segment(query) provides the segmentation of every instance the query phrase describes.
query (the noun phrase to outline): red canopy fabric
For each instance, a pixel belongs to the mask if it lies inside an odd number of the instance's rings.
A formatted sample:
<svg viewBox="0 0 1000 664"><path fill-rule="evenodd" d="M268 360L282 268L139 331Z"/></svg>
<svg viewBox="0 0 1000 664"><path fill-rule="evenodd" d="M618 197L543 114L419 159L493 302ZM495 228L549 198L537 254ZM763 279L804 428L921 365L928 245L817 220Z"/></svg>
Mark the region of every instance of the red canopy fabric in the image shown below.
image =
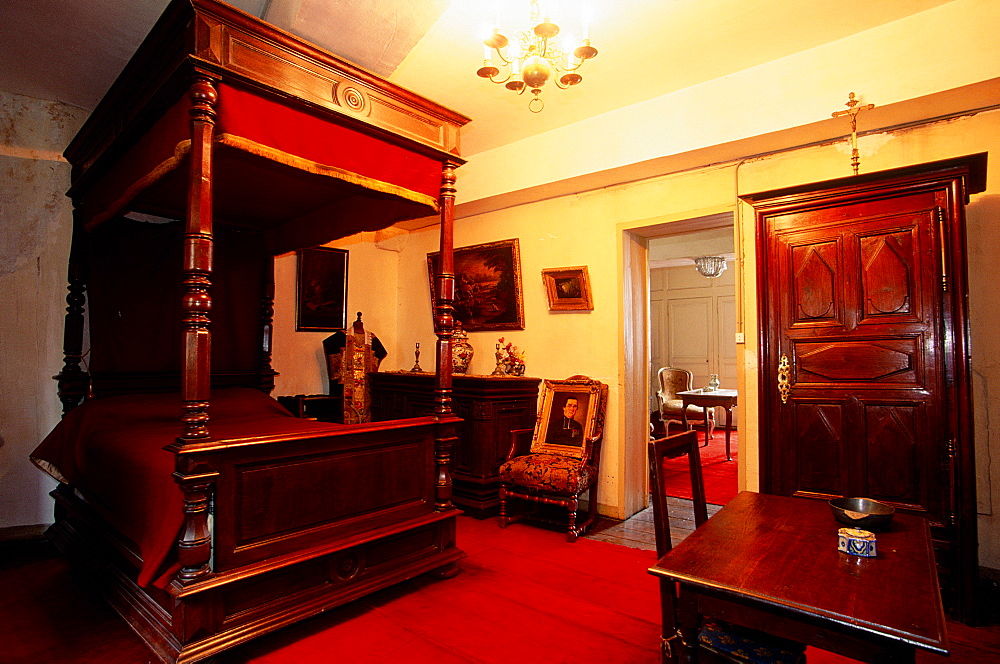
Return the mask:
<svg viewBox="0 0 1000 664"><path fill-rule="evenodd" d="M360 230L375 230L404 219L435 215L441 179L441 161L410 149L388 137L362 131L346 122L340 125L314 113L226 83L219 83L213 164L214 216L219 221L282 229L272 235L285 237L274 245L279 252L318 245ZM90 229L129 210L176 219L184 219L190 148L189 100L182 98L164 113L98 181L83 184L86 192L77 203L83 219Z"/></svg>

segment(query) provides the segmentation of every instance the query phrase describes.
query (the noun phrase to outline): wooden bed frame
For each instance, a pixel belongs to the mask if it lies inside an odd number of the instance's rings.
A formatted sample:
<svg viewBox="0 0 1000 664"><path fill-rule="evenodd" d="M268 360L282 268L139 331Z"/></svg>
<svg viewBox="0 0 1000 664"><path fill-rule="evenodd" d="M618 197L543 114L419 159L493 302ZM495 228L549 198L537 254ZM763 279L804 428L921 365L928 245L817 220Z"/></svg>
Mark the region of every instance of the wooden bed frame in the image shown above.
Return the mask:
<svg viewBox="0 0 1000 664"><path fill-rule="evenodd" d="M454 279L452 231L459 130L469 119L395 86L217 0L174 0L65 154L73 167L74 239L70 260L63 370L56 378L66 413L90 397L172 390L181 392L176 441L166 448L175 458L173 478L183 495L183 526L175 548L179 570L163 585L138 584L141 551L107 523L75 488L62 483L56 491L56 521L48 534L103 590L113 606L164 662L192 662L419 574L455 575L462 553L455 544L455 509L451 502L450 452L459 419L451 413L451 348ZM434 416L303 432L222 439L212 436L212 388L250 386L269 394L274 385L270 345L273 309L273 255L433 213L441 215L441 265L436 280L437 365ZM179 219L177 288L158 308L179 310L170 368L109 363L96 355L84 362L84 311L88 298L88 255L128 213ZM252 324L239 327L239 335L219 338L212 306L216 248L224 227L251 234L268 251L246 258L261 282ZM352 146L320 157L235 134L239 100L258 104L249 122L260 120L260 109L273 109L275 133L287 130L291 146L321 142L294 136L293 124L332 132L328 144ZM172 157L148 171L136 166L179 117L186 135ZM212 333L218 346L252 335L253 358L231 366L212 366ZM402 160L408 167L396 173L386 166ZM436 188L428 191L428 167ZM157 358L168 349L149 348Z"/></svg>

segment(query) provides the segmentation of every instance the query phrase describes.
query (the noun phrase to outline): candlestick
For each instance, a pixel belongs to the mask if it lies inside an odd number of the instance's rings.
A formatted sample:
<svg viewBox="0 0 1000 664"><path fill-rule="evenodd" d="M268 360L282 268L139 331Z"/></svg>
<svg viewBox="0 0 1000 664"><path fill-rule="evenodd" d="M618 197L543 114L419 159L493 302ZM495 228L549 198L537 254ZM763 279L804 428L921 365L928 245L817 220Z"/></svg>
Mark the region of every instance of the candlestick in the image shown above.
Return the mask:
<svg viewBox="0 0 1000 664"><path fill-rule="evenodd" d="M415 348L415 363L411 370L409 371L413 372L423 372L423 371L419 364L420 347L420 343L416 341Z"/></svg>
<svg viewBox="0 0 1000 664"><path fill-rule="evenodd" d="M496 345L496 351L495 355L496 359L496 367L490 376L502 376L506 375L506 373L503 365L501 347L498 342Z"/></svg>

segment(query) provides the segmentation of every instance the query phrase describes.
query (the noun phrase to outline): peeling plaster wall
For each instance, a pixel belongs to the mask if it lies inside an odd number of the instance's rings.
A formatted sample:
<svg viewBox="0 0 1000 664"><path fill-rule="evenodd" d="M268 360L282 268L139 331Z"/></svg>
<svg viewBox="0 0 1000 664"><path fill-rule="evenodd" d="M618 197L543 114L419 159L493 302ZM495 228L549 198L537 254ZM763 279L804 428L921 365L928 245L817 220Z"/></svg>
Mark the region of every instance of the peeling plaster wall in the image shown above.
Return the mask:
<svg viewBox="0 0 1000 664"><path fill-rule="evenodd" d="M0 92L0 285L6 303L0 310L0 447L0 528L52 522L51 501L46 495L55 483L30 463L28 455L59 419L61 410L52 376L61 368L62 332L71 223L71 203L64 193L69 188L70 168L60 154L87 116L87 112L64 104Z"/></svg>

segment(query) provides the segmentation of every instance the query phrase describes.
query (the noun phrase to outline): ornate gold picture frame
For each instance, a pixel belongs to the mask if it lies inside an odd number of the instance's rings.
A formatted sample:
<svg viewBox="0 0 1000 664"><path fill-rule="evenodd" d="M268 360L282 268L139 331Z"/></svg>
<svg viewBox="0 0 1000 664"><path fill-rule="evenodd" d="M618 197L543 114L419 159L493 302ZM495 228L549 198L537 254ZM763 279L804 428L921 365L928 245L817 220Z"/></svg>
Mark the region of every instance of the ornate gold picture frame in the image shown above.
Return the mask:
<svg viewBox="0 0 1000 664"><path fill-rule="evenodd" d="M519 244L517 238L454 249L456 291L454 316L466 331L524 330L523 298L522 294ZM439 252L428 253L428 265L432 303L432 307L436 306L436 296L434 282Z"/></svg>
<svg viewBox="0 0 1000 664"><path fill-rule="evenodd" d="M603 428L601 403L606 397L606 386L596 380L544 380L542 405L537 418L531 446L531 453L548 453L581 458L586 439L600 434Z"/></svg>
<svg viewBox="0 0 1000 664"><path fill-rule="evenodd" d="M542 275L550 311L593 310L593 303L588 270L586 266L542 269Z"/></svg>

